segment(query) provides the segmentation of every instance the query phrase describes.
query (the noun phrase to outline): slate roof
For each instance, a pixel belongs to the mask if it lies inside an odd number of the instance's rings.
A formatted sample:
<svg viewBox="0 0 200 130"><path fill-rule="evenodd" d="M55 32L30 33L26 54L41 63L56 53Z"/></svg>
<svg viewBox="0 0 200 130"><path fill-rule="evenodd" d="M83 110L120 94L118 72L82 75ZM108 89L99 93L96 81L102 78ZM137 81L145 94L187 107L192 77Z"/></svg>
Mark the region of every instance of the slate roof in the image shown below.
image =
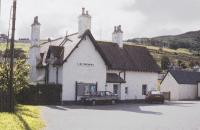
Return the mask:
<svg viewBox="0 0 200 130"><path fill-rule="evenodd" d="M179 84L197 84L198 81L200 81L200 72L192 72L184 71L176 70L172 70L168 72L171 73L171 74L174 78Z"/></svg>
<svg viewBox="0 0 200 130"><path fill-rule="evenodd" d="M100 52L101 54L104 58L108 66L108 69L121 70L135 71L150 72L160 72L160 69L153 58L150 54L148 50L144 47L130 45L126 45L126 44L121 48L115 43L110 42L106 42L98 41L98 45L100 48Z"/></svg>
<svg viewBox="0 0 200 130"><path fill-rule="evenodd" d="M120 76L115 73L107 73L107 75L106 79L107 83L125 83L125 80L120 77Z"/></svg>
<svg viewBox="0 0 200 130"><path fill-rule="evenodd" d="M67 60L69 57L74 51L78 46L84 38L85 36L89 36L95 48L99 53L108 67L108 69L115 70L133 71L148 72L160 72L160 69L153 58L150 54L148 50L146 48L137 46L129 45L124 45L123 48L120 48L117 43L108 42L96 41L89 30L88 30L81 36L83 37L79 37L78 33L77 33L63 37L53 41L42 44L41 45L41 52L48 56L49 49L51 51L50 47L48 46L55 46L64 47L63 62L63 63L68 61ZM56 54L56 49L52 49ZM48 50L47 52L45 51Z"/></svg>

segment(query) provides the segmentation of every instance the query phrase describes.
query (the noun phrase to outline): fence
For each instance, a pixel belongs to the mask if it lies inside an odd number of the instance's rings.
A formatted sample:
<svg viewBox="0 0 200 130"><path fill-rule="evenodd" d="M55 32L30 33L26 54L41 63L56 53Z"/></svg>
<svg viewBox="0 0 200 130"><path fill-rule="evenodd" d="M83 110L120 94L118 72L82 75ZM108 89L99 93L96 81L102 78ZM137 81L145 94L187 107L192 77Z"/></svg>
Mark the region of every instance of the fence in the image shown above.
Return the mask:
<svg viewBox="0 0 200 130"><path fill-rule="evenodd" d="M10 97L8 93L1 90L0 91L0 112L9 112L10 108L10 102L9 99L10 101Z"/></svg>
<svg viewBox="0 0 200 130"><path fill-rule="evenodd" d="M60 105L62 100L62 85L57 85L53 84L43 85L39 84L35 86L31 86L27 88L25 88L18 94L17 99L18 103L24 104L35 105Z"/></svg>

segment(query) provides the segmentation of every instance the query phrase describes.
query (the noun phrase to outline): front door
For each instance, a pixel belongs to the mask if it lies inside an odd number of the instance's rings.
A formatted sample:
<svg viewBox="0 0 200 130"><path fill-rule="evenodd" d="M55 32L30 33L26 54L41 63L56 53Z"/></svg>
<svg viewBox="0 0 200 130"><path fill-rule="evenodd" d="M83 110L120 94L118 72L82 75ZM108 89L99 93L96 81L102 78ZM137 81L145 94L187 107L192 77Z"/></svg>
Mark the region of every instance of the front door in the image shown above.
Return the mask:
<svg viewBox="0 0 200 130"><path fill-rule="evenodd" d="M113 87L113 94L119 95L118 96L119 100L121 97L121 85L119 84L114 84Z"/></svg>

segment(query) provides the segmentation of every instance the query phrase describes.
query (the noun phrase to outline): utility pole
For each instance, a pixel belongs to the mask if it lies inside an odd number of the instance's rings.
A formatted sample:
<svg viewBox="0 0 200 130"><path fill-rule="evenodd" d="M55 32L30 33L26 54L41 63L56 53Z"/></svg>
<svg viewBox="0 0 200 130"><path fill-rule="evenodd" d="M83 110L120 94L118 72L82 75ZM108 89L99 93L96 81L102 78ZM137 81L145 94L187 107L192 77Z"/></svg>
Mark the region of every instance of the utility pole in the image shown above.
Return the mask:
<svg viewBox="0 0 200 130"><path fill-rule="evenodd" d="M10 102L10 112L14 112L15 108L14 105L15 107L14 99L14 95L13 80L13 75L14 59L14 50L15 34L15 30L16 14L16 4L17 4L16 0L13 0L13 10L12 25L12 33L11 37L10 50L10 77L9 86Z"/></svg>

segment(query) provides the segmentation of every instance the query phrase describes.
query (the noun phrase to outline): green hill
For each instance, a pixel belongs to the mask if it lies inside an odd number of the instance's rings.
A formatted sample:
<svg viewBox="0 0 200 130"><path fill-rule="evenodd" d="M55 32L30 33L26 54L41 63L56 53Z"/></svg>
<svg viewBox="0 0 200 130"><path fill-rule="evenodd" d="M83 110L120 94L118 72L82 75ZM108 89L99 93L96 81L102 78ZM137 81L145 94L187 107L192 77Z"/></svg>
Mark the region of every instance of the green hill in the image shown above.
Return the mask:
<svg viewBox="0 0 200 130"><path fill-rule="evenodd" d="M178 35L174 35L162 36L150 38L135 38L127 40L128 42L132 42L137 44L148 45L156 46L161 47L166 47L174 49L180 48L184 48L189 49L195 51L199 51L200 49L200 31L193 31Z"/></svg>

